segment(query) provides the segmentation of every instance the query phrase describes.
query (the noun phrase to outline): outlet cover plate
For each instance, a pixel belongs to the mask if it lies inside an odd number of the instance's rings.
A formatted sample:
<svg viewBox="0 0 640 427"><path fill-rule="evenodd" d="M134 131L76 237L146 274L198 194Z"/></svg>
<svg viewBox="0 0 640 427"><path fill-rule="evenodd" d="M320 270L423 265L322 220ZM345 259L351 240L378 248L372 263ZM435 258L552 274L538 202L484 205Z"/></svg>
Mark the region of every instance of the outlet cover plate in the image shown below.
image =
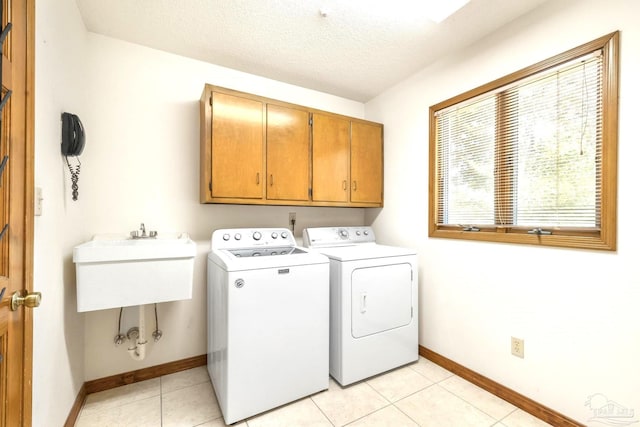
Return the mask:
<svg viewBox="0 0 640 427"><path fill-rule="evenodd" d="M511 337L511 354L518 357L523 358L524 358L524 339L513 337Z"/></svg>

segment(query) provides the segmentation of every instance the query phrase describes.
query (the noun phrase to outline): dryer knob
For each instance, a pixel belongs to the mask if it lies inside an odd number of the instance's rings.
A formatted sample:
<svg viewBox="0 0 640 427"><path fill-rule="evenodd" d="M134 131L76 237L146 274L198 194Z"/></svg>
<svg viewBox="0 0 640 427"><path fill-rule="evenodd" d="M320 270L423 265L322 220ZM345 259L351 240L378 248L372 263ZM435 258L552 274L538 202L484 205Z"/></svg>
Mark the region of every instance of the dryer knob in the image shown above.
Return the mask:
<svg viewBox="0 0 640 427"><path fill-rule="evenodd" d="M227 233L226 232L223 236L223 240L226 241L228 241L230 239L230 235Z"/></svg>
<svg viewBox="0 0 640 427"><path fill-rule="evenodd" d="M257 241L261 239L262 238L262 234L259 232L254 232L252 238L253 236L253 239Z"/></svg>
<svg viewBox="0 0 640 427"><path fill-rule="evenodd" d="M340 231L339 229L339 234L342 239L346 239L348 237L348 233L347 230L343 229L341 229Z"/></svg>
<svg viewBox="0 0 640 427"><path fill-rule="evenodd" d="M283 232L282 231L281 236L283 239L287 239L288 238L288 234L287 232Z"/></svg>
<svg viewBox="0 0 640 427"><path fill-rule="evenodd" d="M278 235L277 232L273 232L271 235L272 239L277 239Z"/></svg>
<svg viewBox="0 0 640 427"><path fill-rule="evenodd" d="M363 232L365 236L366 236L370 233L366 230Z"/></svg>
<svg viewBox="0 0 640 427"><path fill-rule="evenodd" d="M236 233L234 236L235 240L239 240L241 239L241 235L240 233Z"/></svg>

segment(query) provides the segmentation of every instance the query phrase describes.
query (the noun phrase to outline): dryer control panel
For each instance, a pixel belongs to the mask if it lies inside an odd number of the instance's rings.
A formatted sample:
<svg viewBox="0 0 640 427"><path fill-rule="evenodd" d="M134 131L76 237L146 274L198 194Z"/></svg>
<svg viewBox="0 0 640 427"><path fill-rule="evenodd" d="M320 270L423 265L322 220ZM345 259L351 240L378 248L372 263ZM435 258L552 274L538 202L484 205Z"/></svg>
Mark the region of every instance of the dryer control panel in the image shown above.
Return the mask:
<svg viewBox="0 0 640 427"><path fill-rule="evenodd" d="M296 243L291 231L285 228L256 228L254 229L245 228L241 229L218 229L213 232L210 246L214 249L233 249L244 248L267 247L295 247Z"/></svg>
<svg viewBox="0 0 640 427"><path fill-rule="evenodd" d="M375 243L375 235L372 228L367 226L361 226L359 227L324 227L308 228L303 231L303 243L305 247L327 247L349 245L368 243Z"/></svg>

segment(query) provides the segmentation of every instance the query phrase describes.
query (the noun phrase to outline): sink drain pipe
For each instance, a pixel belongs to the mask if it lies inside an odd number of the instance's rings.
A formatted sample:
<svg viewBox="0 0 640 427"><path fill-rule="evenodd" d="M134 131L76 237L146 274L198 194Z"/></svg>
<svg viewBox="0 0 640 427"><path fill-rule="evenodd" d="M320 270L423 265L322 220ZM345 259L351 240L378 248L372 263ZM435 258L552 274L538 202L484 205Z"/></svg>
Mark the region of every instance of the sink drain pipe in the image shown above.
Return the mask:
<svg viewBox="0 0 640 427"><path fill-rule="evenodd" d="M147 343L146 337L145 322L145 309L144 305L139 305L139 319L138 334L135 338L134 345L135 346L127 348L130 355L134 360L139 361L143 360L145 357L146 351L145 351Z"/></svg>

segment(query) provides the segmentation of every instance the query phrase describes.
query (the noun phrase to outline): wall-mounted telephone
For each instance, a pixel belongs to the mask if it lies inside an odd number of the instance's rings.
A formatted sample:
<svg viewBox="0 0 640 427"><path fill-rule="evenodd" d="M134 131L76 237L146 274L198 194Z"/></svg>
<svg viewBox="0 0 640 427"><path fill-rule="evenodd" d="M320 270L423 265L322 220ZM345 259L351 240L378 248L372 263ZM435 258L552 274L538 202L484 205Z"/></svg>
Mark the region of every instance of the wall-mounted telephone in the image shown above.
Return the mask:
<svg viewBox="0 0 640 427"><path fill-rule="evenodd" d="M78 116L70 113L64 112L62 115L62 141L61 146L62 154L66 156L77 156L81 154L84 148L85 142L85 134L83 125Z"/></svg>
<svg viewBox="0 0 640 427"><path fill-rule="evenodd" d="M72 184L72 197L74 201L78 198L78 182L81 164L78 156L83 152L86 138L84 128L78 116L70 113L64 112L61 117L62 123L62 132L61 153L65 156L67 164L71 174ZM74 168L69 162L69 156L75 156L78 163Z"/></svg>

